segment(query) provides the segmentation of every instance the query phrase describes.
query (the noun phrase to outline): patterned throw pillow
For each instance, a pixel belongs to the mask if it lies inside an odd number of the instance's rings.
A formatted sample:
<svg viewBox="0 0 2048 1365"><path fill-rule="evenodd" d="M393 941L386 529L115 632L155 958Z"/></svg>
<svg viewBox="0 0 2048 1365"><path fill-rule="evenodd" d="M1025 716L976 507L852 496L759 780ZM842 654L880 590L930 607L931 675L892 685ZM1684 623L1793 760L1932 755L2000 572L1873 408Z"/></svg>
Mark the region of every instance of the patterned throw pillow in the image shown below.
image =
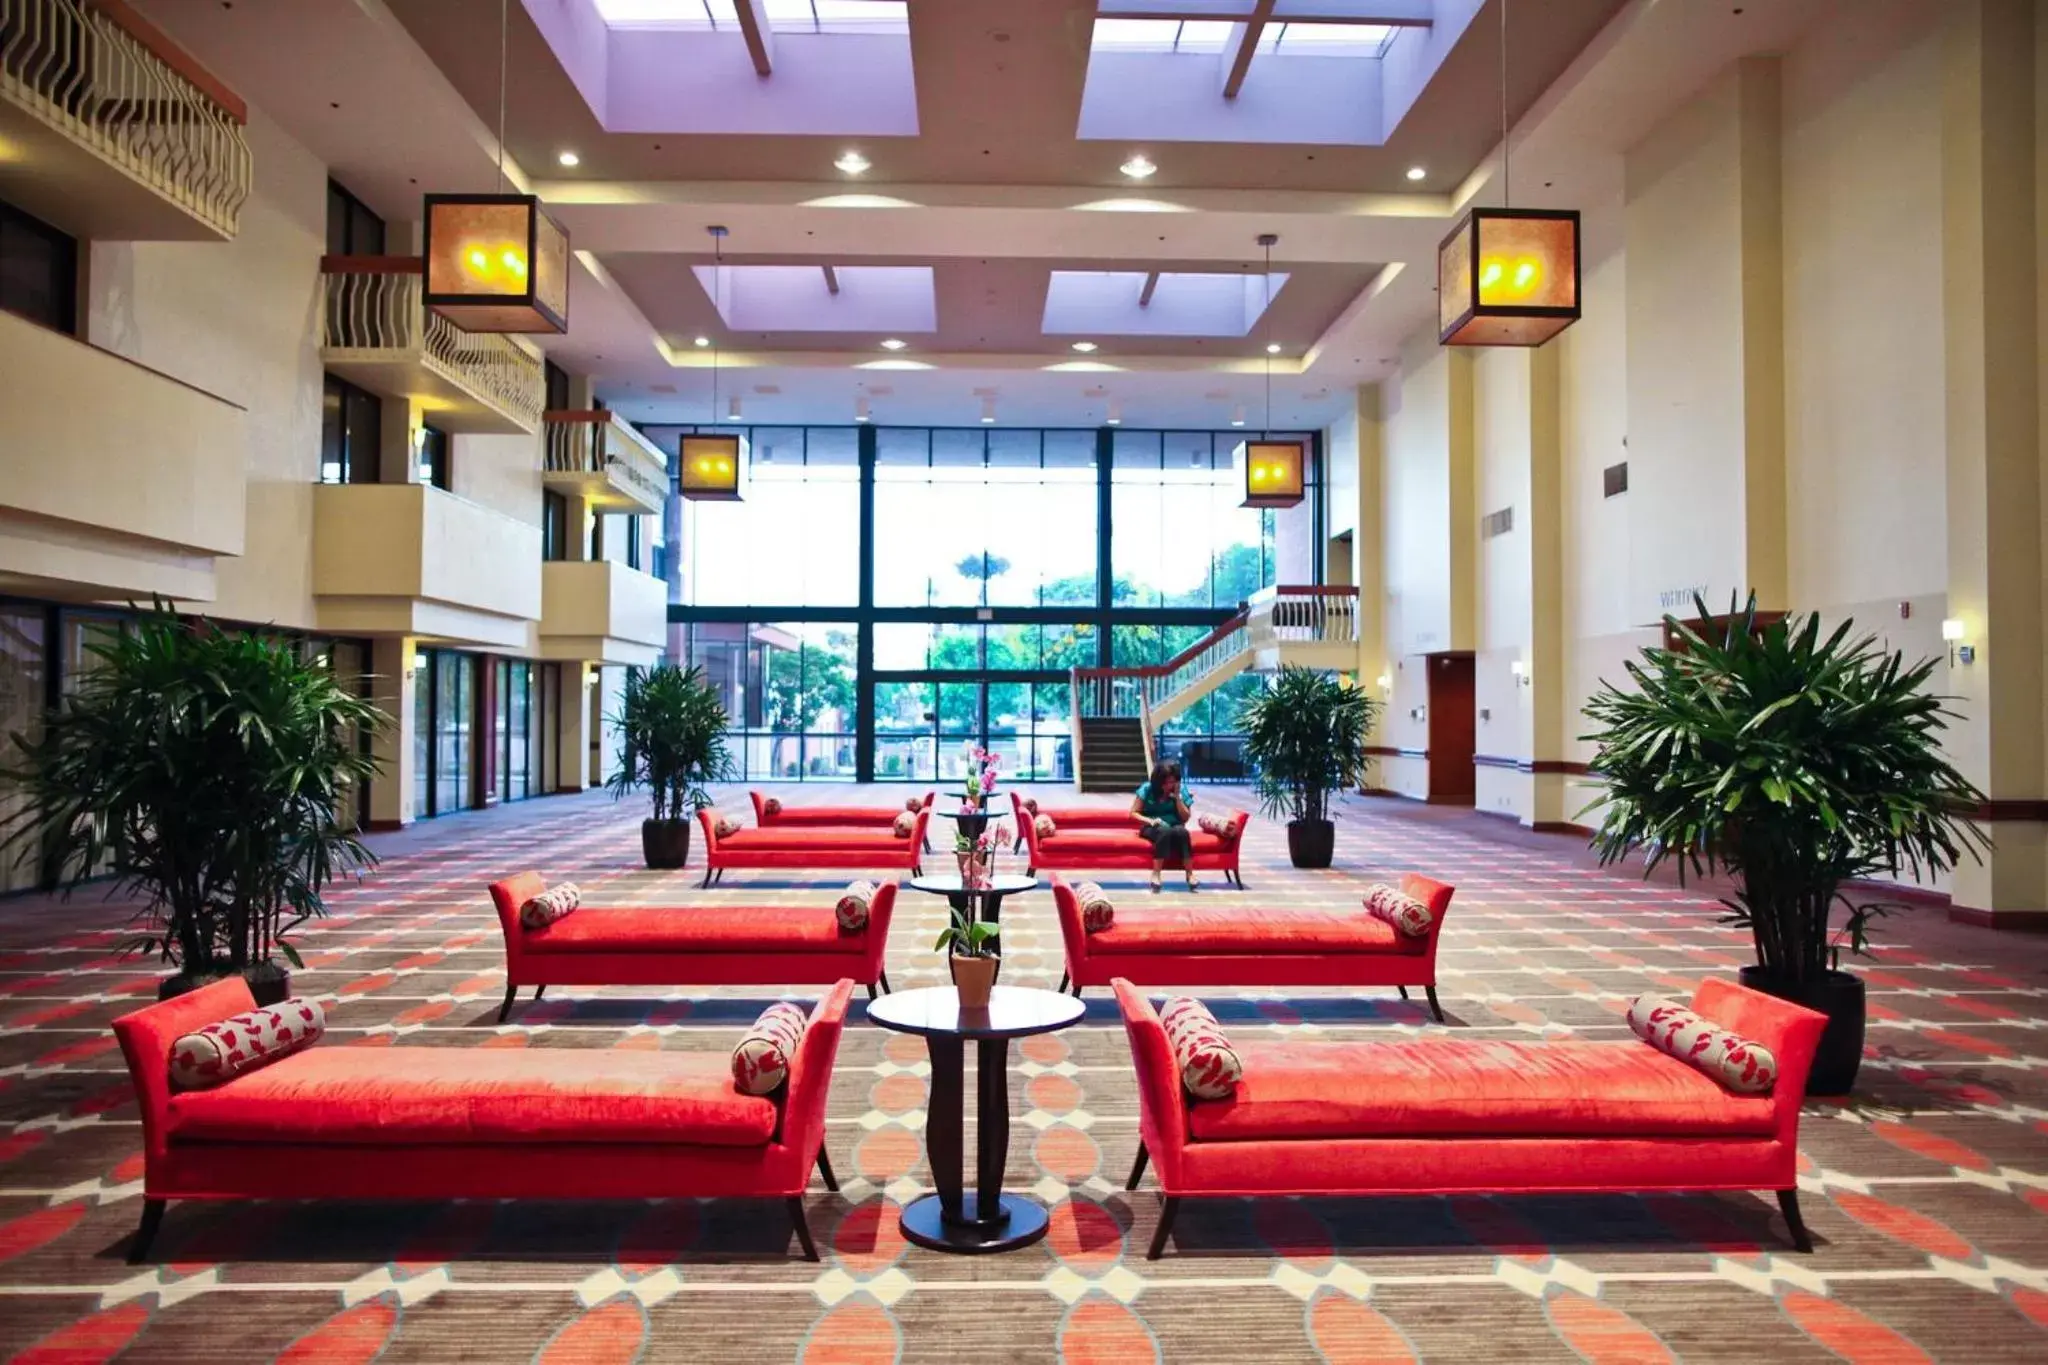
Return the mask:
<svg viewBox="0 0 2048 1365"><path fill-rule="evenodd" d="M1370 915L1392 926L1398 933L1411 938L1427 937L1434 923L1434 917L1427 905L1387 885L1376 884L1368 888L1364 896L1364 906Z"/></svg>
<svg viewBox="0 0 2048 1365"><path fill-rule="evenodd" d="M580 890L575 883L560 885L526 901L520 908L519 917L522 927L528 930L537 930L565 917L580 906Z"/></svg>
<svg viewBox="0 0 2048 1365"><path fill-rule="evenodd" d="M1183 1087L1198 1100L1230 1098L1242 1076L1241 1063L1210 1011L1199 1001L1188 997L1174 997L1167 1000L1159 1015L1181 1073Z"/></svg>
<svg viewBox="0 0 2048 1365"><path fill-rule="evenodd" d="M1035 816L1039 813L1039 804L1036 799L1027 797L1022 799L1021 803L1025 811Z"/></svg>
<svg viewBox="0 0 2048 1365"><path fill-rule="evenodd" d="M1074 894L1080 907L1084 932L1095 933L1109 928L1113 922L1114 916L1113 906L1098 883L1084 882L1074 886Z"/></svg>
<svg viewBox="0 0 2048 1365"><path fill-rule="evenodd" d="M1206 815L1198 817L1199 828L1227 843L1234 841L1237 836L1237 823L1234 817Z"/></svg>
<svg viewBox="0 0 2048 1365"><path fill-rule="evenodd" d="M324 1034L324 1009L317 1000L294 997L277 1005L245 1012L206 1026L175 1041L170 1052L170 1078L173 1088L184 1090L209 1088L312 1045Z"/></svg>
<svg viewBox="0 0 2048 1365"><path fill-rule="evenodd" d="M724 839L738 832L743 828L738 820L728 817L720 816L714 824L714 834L720 839Z"/></svg>
<svg viewBox="0 0 2048 1365"><path fill-rule="evenodd" d="M905 810L913 815L923 809L923 804L920 798L915 797L911 797L906 799Z"/></svg>
<svg viewBox="0 0 2048 1365"><path fill-rule="evenodd" d="M1057 826L1049 815L1043 813L1036 815L1033 823L1036 836L1041 839L1049 838L1057 833Z"/></svg>
<svg viewBox="0 0 2048 1365"><path fill-rule="evenodd" d="M783 806L778 798L768 797L763 800L762 807L763 813L768 816L777 816L782 812Z"/></svg>
<svg viewBox="0 0 2048 1365"><path fill-rule="evenodd" d="M852 882L835 905L835 914L839 928L847 933L864 931L869 923L871 903L878 889L874 882L866 880Z"/></svg>
<svg viewBox="0 0 2048 1365"><path fill-rule="evenodd" d="M1729 1091L1748 1094L1769 1093L1776 1080L1777 1064L1771 1052L1760 1044L1721 1028L1688 1008L1660 996L1643 995L1630 1002L1626 1020L1636 1035L1652 1046L1694 1067Z"/></svg>
<svg viewBox="0 0 2048 1365"><path fill-rule="evenodd" d="M791 1002L779 1002L768 1007L743 1036L732 1055L732 1071L735 1087L743 1093L753 1095L769 1095L785 1083L790 1065L808 1022L807 1012Z"/></svg>
<svg viewBox="0 0 2048 1365"><path fill-rule="evenodd" d="M912 836L916 827L916 816L908 810L897 814L893 823L893 833L896 838L908 838Z"/></svg>

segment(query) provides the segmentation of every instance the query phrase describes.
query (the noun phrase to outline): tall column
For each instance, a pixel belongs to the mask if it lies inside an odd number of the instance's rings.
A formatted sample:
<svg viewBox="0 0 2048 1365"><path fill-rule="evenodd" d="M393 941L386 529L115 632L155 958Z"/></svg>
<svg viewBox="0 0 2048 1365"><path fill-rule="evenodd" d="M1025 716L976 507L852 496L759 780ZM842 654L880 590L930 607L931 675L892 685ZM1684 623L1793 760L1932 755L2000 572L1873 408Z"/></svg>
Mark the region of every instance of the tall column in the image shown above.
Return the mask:
<svg viewBox="0 0 2048 1365"><path fill-rule="evenodd" d="M1528 761L1531 785L1522 821L1537 828L1557 827L1569 821L1564 767L1572 731L1569 714L1571 690L1566 674L1562 530L1561 349L1553 344L1527 353L1529 406L1528 566L1530 639L1522 690L1527 711Z"/></svg>
<svg viewBox="0 0 2048 1365"><path fill-rule="evenodd" d="M1386 636L1388 577L1385 563L1383 457L1385 439L1382 383L1359 385L1354 396L1357 434L1356 509L1352 572L1359 591L1357 624L1359 649L1358 674L1362 686L1383 706L1391 706L1391 656ZM1384 712L1370 742L1380 743L1385 727Z"/></svg>
<svg viewBox="0 0 2048 1365"><path fill-rule="evenodd" d="M583 791L590 786L589 774L590 768L589 749L591 740L590 719L592 710L588 680L597 670L588 663L571 661L562 663L562 692L557 754L558 791L567 792Z"/></svg>
<svg viewBox="0 0 2048 1365"><path fill-rule="evenodd" d="M2048 6L2021 0L1956 0L1946 11L1943 82L1943 279L1950 616L1961 620L1974 661L1950 668L1949 689L1962 700L1946 742L1957 766L1987 794L1986 825L1995 845L1981 864L1966 862L1954 877L1951 913L1958 918L1998 925L2048 925L2048 753L2044 748L2043 511L2044 424L2041 349L2048 265L2040 235L2048 217L2048 172L2040 142L2048 136Z"/></svg>
<svg viewBox="0 0 2048 1365"><path fill-rule="evenodd" d="M415 691L417 683L411 671L417 653L414 641L403 638L376 638L371 641L370 672L374 679L373 702L386 717L386 724L372 736L372 755L380 767L371 784L370 823L372 830L399 829L419 817L412 805L417 774L415 759Z"/></svg>

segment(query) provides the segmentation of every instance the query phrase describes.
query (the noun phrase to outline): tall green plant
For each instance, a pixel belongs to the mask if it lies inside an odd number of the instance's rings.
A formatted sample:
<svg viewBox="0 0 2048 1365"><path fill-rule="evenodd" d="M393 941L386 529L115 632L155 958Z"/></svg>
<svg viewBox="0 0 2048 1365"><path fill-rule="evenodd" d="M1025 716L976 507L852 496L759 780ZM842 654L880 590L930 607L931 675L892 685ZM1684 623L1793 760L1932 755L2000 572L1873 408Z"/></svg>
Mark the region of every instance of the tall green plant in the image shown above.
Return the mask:
<svg viewBox="0 0 2048 1365"><path fill-rule="evenodd" d="M1364 747L1380 705L1357 686L1336 675L1299 667L1284 667L1268 687L1245 699L1237 710L1237 724L1244 737L1244 755L1254 769L1262 805L1269 816L1291 820L1327 820L1331 794L1363 785L1369 761Z"/></svg>
<svg viewBox="0 0 2048 1365"><path fill-rule="evenodd" d="M681 819L712 801L703 784L728 778L731 766L725 739L729 721L716 689L706 682L701 667L681 668L665 663L643 673L629 673L618 714L609 719L617 730L619 765L607 784L617 800L642 784L649 789L653 820Z"/></svg>
<svg viewBox="0 0 2048 1365"><path fill-rule="evenodd" d="M144 901L141 943L194 976L243 969L279 954L302 965L284 934L324 910L323 889L332 881L376 862L353 833L353 797L377 769L364 739L384 722L376 707L350 693L325 665L301 659L290 643L180 617L160 603L131 630L91 647L98 660L32 743L16 733L20 761L4 773L21 787L27 802L7 824L5 843L23 860L48 857L66 890L111 868L119 892Z"/></svg>
<svg viewBox="0 0 2048 1365"><path fill-rule="evenodd" d="M1934 660L1907 667L1899 651L1885 652L1870 635L1851 639L1849 620L1823 639L1817 616L1759 623L1754 596L1721 627L1711 626L1703 600L1695 626L1665 618L1678 647L1644 649L1641 661L1627 664L1628 689L1605 683L1584 709L1599 728L1583 737L1599 746L1591 765L1604 784L1605 815L1595 841L1603 865L1642 849L1647 870L1672 858L1681 875L1723 872L1736 884L1725 921L1751 929L1759 963L1768 974L1795 982L1815 981L1838 962L1841 946L1865 953L1870 921L1894 907L1882 901L1854 902L1842 890L1851 880L1944 872L1988 846L1969 816L1982 794L1942 757L1938 738L1953 714L1927 688ZM1839 932L1830 933L1831 913L1838 902L1848 911Z"/></svg>

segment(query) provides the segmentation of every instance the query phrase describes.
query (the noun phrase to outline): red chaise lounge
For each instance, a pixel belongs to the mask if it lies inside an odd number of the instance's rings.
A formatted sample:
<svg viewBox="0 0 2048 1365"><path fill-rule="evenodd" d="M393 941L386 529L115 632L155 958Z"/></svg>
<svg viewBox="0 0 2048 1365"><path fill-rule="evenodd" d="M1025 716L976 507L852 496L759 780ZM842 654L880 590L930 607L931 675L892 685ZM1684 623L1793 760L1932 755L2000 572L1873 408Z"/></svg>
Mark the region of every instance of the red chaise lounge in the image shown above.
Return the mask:
<svg viewBox="0 0 2048 1365"><path fill-rule="evenodd" d="M1026 806L1027 797L1013 789L1011 793L1014 819L1020 832L1033 815L1047 815L1060 830L1129 830L1138 828L1138 821L1130 812L1130 800L1116 805L1096 805L1081 807L1056 807L1038 802L1035 812Z"/></svg>
<svg viewBox="0 0 2048 1365"><path fill-rule="evenodd" d="M1409 986L1423 987L1437 1022L1445 1020L1436 993L1436 948L1455 888L1411 873L1400 878L1399 890L1428 907L1433 921L1426 935L1410 938L1360 907L1348 913L1315 907L1266 908L1184 897L1128 897L1116 907L1113 922L1100 932L1087 933L1074 887L1057 874L1050 879L1067 961L1061 989L1070 982L1077 997L1085 986L1106 985L1121 977L1143 986L1394 986L1406 1000Z"/></svg>
<svg viewBox="0 0 2048 1365"><path fill-rule="evenodd" d="M758 827L765 828L784 826L887 826L909 807L796 806L783 805L780 800L758 791L748 791ZM928 810L933 805L936 793L928 790L918 809Z"/></svg>
<svg viewBox="0 0 2048 1365"><path fill-rule="evenodd" d="M549 1199L782 1198L807 1259L818 1260L802 1202L813 1165L836 1190L823 1142L829 1083L853 982L840 980L815 1007L779 1096L748 1096L734 1087L728 1053L578 1048L498 1049L317 1044L208 1089L172 1091L169 1054L180 1036L254 1008L248 986L236 976L126 1015L113 1022L140 1104L145 1154L143 1214L128 1259L143 1258L171 1199Z"/></svg>
<svg viewBox="0 0 2048 1365"><path fill-rule="evenodd" d="M535 930L521 924L520 907L548 889L542 876L530 871L492 884L489 888L506 942L507 988L498 1021L506 1020L520 986L534 986L536 1001L548 986L829 985L844 978L866 987L870 998L888 987L882 959L898 884L882 882L870 903L868 924L857 932L841 930L833 906L578 907L573 913Z"/></svg>
<svg viewBox="0 0 2048 1365"><path fill-rule="evenodd" d="M1229 1040L1243 1068L1233 1096L1215 1101L1189 1098L1158 1014L1130 981L1113 981L1140 1083L1140 1146L1127 1188L1135 1189L1150 1159L1165 1200L1147 1258L1160 1257L1183 1198L1774 1190L1798 1251L1813 1249L1795 1201L1799 1105L1825 1016L1727 982L1704 981L1691 1005L1701 1016L1772 1050L1779 1070L1767 1094L1734 1094L1691 1066L1632 1037L1625 1041L1467 1039L1449 1035L1382 1042L1263 1038L1247 1029Z"/></svg>
<svg viewBox="0 0 2048 1365"><path fill-rule="evenodd" d="M721 838L712 811L700 809L698 813L708 859L703 886L709 887L729 869L849 869L873 873L920 870L925 830L931 814L928 808L917 813L912 834L899 838L889 828L797 827L742 828Z"/></svg>
<svg viewBox="0 0 2048 1365"><path fill-rule="evenodd" d="M1031 871L1150 870L1153 861L1152 848L1135 827L1069 830L1062 828L1049 837L1040 838L1034 821L1021 819ZM1197 828L1190 828L1191 870L1220 872L1242 889L1239 863L1244 833L1250 818L1248 811L1230 812L1230 832L1222 837Z"/></svg>

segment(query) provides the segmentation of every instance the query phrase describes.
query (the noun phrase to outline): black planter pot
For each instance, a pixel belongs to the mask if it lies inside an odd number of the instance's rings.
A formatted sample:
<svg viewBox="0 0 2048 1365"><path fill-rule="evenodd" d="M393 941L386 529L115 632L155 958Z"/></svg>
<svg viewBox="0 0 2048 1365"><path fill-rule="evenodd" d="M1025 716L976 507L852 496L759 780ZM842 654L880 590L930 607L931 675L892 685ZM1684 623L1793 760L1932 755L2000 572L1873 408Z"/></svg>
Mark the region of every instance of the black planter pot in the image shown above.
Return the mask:
<svg viewBox="0 0 2048 1365"><path fill-rule="evenodd" d="M1328 868L1333 862L1335 830L1333 822L1328 820L1298 820L1287 823L1286 830L1291 863L1297 868L1310 869Z"/></svg>
<svg viewBox="0 0 2048 1365"><path fill-rule="evenodd" d="M1832 970L1816 981L1796 982L1770 975L1756 965L1741 968L1738 979L1744 987L1780 998L1827 1015L1829 1021L1818 1046L1804 1093L1811 1096L1837 1096L1851 1092L1860 1066L1865 1030L1865 987L1861 979L1849 973Z"/></svg>
<svg viewBox="0 0 2048 1365"><path fill-rule="evenodd" d="M291 997L291 979L289 971L276 962L264 962L244 970L242 975L249 986L256 1005L260 1007L278 1004ZM229 973L217 969L194 973L184 972L159 980L158 1000L165 1000L180 996L222 979Z"/></svg>
<svg viewBox="0 0 2048 1365"><path fill-rule="evenodd" d="M682 819L656 820L643 820L642 831L643 852L646 865L649 869L668 870L684 868L688 860L691 830L689 821Z"/></svg>

